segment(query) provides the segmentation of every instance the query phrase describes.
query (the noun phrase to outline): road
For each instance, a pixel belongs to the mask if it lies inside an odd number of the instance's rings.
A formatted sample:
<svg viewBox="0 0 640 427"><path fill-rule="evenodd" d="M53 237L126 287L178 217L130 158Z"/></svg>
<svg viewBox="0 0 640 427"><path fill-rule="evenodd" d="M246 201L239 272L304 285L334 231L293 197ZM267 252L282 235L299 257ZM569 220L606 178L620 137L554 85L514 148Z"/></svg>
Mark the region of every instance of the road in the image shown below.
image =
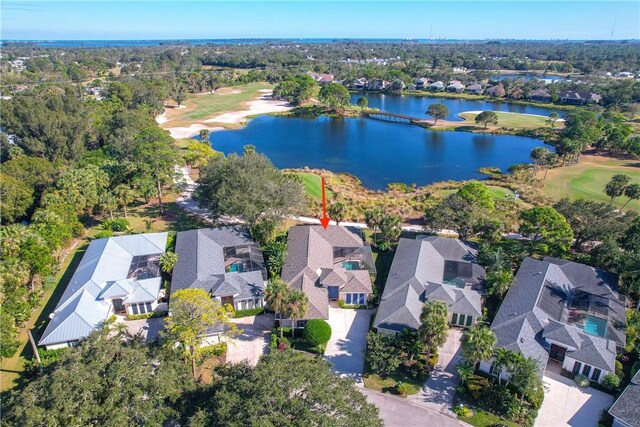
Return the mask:
<svg viewBox="0 0 640 427"><path fill-rule="evenodd" d="M381 417L386 427L468 427L469 425L461 421L456 419L418 405L400 397L384 394L371 390L362 388L361 392L366 396L368 401L374 404L379 408Z"/></svg>

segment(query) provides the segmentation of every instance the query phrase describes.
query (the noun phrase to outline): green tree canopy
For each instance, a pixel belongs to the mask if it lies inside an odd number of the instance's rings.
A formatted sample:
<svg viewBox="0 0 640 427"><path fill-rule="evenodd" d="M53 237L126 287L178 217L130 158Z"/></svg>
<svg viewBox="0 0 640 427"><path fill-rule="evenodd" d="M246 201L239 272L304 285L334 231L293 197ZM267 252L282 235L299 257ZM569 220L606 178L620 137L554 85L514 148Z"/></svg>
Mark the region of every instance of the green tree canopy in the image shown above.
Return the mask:
<svg viewBox="0 0 640 427"><path fill-rule="evenodd" d="M449 110L447 106L441 103L436 103L434 104L430 104L426 113L429 117L430 116L434 118L434 126L437 122L437 120L446 118L449 114Z"/></svg>
<svg viewBox="0 0 640 427"><path fill-rule="evenodd" d="M423 306L420 318L419 336L427 352L427 360L433 351L446 342L448 327L448 311L445 303L438 301L426 301Z"/></svg>
<svg viewBox="0 0 640 427"><path fill-rule="evenodd" d="M340 84L334 83L327 83L321 87L318 95L319 101L332 110L337 110L349 105L350 101L350 94L346 87Z"/></svg>
<svg viewBox="0 0 640 427"><path fill-rule="evenodd" d="M573 233L569 224L564 216L551 207L535 207L522 212L521 216L522 222L520 229L520 233L529 238L532 250L544 254L560 255L565 252L570 248L573 238Z"/></svg>
<svg viewBox="0 0 640 427"><path fill-rule="evenodd" d="M624 194L625 190L631 179L628 175L620 174L615 174L611 179L606 185L604 189L605 194L610 197L610 202L613 203L614 199Z"/></svg>
<svg viewBox="0 0 640 427"><path fill-rule="evenodd" d="M15 222L26 215L28 210L34 204L34 198L33 189L26 183L4 173L0 173L0 199L2 202L2 206L0 210L0 223L3 224Z"/></svg>
<svg viewBox="0 0 640 427"><path fill-rule="evenodd" d="M488 360L492 357L495 344L497 340L495 334L485 325L474 324L463 334L462 343L463 357L474 366L479 362L484 360Z"/></svg>
<svg viewBox="0 0 640 427"><path fill-rule="evenodd" d="M475 122L484 125L484 129L487 129L488 124L492 124L496 125L498 122L498 117L496 113L492 111L483 111L475 117Z"/></svg>

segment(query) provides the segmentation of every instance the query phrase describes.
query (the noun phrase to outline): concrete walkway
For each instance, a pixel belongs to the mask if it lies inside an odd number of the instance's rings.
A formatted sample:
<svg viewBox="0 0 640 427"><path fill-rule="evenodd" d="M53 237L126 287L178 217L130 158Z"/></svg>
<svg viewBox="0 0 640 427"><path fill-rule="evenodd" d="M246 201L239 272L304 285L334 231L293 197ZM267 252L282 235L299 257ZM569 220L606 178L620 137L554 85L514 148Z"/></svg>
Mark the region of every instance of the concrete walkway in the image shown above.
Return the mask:
<svg viewBox="0 0 640 427"><path fill-rule="evenodd" d="M448 332L447 342L439 349L438 363L419 393L408 396L408 399L415 403L446 414L452 416L453 398L455 394L455 389L459 383L459 378L457 373L456 366L461 360L461 339L463 334L463 330L451 328Z"/></svg>
<svg viewBox="0 0 640 427"><path fill-rule="evenodd" d="M251 366L255 366L258 362L259 358L268 351L271 330L274 326L274 321L273 314L264 314L236 319L232 320L243 332L235 337L227 339L227 356L226 361L230 363L238 363L246 360Z"/></svg>
<svg viewBox="0 0 640 427"><path fill-rule="evenodd" d="M329 318L328 322L332 329L332 336L326 347L324 358L333 364L334 371L343 376L347 376L352 378L359 384L362 380L362 376L364 368L364 357L366 346L366 337L370 321L371 314L371 310L358 310L329 307Z"/></svg>

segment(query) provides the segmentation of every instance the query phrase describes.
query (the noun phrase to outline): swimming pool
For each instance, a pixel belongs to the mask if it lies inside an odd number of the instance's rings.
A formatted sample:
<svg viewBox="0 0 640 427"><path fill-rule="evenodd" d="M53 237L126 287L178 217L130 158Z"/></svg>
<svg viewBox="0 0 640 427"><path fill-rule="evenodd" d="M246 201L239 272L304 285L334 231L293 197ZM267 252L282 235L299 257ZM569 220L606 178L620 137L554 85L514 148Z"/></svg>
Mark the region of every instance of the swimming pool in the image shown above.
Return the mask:
<svg viewBox="0 0 640 427"><path fill-rule="evenodd" d="M467 283L463 280L458 278L454 278L452 279L447 279L443 280L443 284L454 286L461 289L465 287Z"/></svg>
<svg viewBox="0 0 640 427"><path fill-rule="evenodd" d="M343 268L346 270L360 270L360 263L357 261L344 261L342 264Z"/></svg>
<svg viewBox="0 0 640 427"><path fill-rule="evenodd" d="M227 272L244 272L244 267L243 265L238 263L236 263L229 265L227 268Z"/></svg>
<svg viewBox="0 0 640 427"><path fill-rule="evenodd" d="M585 318L583 329L585 333L596 336L601 337L605 337L607 325L607 321L604 319L590 315Z"/></svg>

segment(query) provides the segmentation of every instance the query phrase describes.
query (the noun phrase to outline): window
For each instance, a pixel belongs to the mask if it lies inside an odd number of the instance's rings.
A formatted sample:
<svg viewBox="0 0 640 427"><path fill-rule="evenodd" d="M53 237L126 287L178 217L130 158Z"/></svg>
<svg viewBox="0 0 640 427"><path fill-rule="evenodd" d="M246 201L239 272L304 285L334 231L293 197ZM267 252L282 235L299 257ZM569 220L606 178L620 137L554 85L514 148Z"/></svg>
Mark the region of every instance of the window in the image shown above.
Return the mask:
<svg viewBox="0 0 640 427"><path fill-rule="evenodd" d="M451 323L453 324L457 324L458 319L458 315L457 313L453 313L452 315L452 319Z"/></svg>
<svg viewBox="0 0 640 427"><path fill-rule="evenodd" d="M492 363L490 367L489 372L492 375L499 376L500 372L500 368L496 366L496 365Z"/></svg>
<svg viewBox="0 0 640 427"><path fill-rule="evenodd" d="M146 312L146 308L144 303L139 303L138 305L140 313L143 314Z"/></svg>
<svg viewBox="0 0 640 427"><path fill-rule="evenodd" d="M366 299L364 298L366 298L365 294L360 294L359 303L361 305L367 304L366 303Z"/></svg>
<svg viewBox="0 0 640 427"><path fill-rule="evenodd" d="M599 379L601 374L601 370L597 368L595 368L593 372L592 377L591 376L592 381L597 382L598 382Z"/></svg>
<svg viewBox="0 0 640 427"><path fill-rule="evenodd" d="M466 326L471 326L471 325L473 318L472 316L468 315L467 314Z"/></svg>
<svg viewBox="0 0 640 427"><path fill-rule="evenodd" d="M459 317L459 321L458 325L463 326L465 324L465 320L466 316L464 314L460 314Z"/></svg>
<svg viewBox="0 0 640 427"><path fill-rule="evenodd" d="M153 311L152 306L153 305L149 302L146 303L147 312L151 312Z"/></svg>
<svg viewBox="0 0 640 427"><path fill-rule="evenodd" d="M572 371L573 374L578 374L582 366L581 362L577 362L577 360L574 365L574 367Z"/></svg>
<svg viewBox="0 0 640 427"><path fill-rule="evenodd" d="M133 304L132 306L131 304L131 309L133 314L135 315L139 314L138 308L137 304Z"/></svg>
<svg viewBox="0 0 640 427"><path fill-rule="evenodd" d="M296 321L296 328L304 328L306 326L307 320L300 320Z"/></svg>
<svg viewBox="0 0 640 427"><path fill-rule="evenodd" d="M585 364L582 372L584 373L582 374L588 378L591 370L591 366Z"/></svg>
<svg viewBox="0 0 640 427"><path fill-rule="evenodd" d="M347 293L349 294L346 294L346 304L350 305L351 303L351 294Z"/></svg>
<svg viewBox="0 0 640 427"><path fill-rule="evenodd" d="M255 299L254 304L256 308L261 307L262 307L261 300L259 299Z"/></svg>

